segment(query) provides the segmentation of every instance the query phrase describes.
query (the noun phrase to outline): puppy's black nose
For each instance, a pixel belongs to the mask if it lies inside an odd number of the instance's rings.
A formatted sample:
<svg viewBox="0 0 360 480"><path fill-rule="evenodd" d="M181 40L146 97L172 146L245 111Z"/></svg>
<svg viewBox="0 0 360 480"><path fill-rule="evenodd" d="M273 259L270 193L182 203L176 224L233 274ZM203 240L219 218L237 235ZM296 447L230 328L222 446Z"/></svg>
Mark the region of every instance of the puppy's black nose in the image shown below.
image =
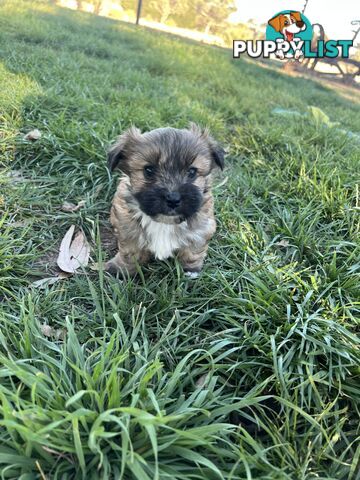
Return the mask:
<svg viewBox="0 0 360 480"><path fill-rule="evenodd" d="M171 208L175 208L179 206L180 204L181 197L179 193L177 192L168 192L165 197L168 205Z"/></svg>
<svg viewBox="0 0 360 480"><path fill-rule="evenodd" d="M304 26L304 22L302 21L297 21L296 24L299 28L302 28Z"/></svg>

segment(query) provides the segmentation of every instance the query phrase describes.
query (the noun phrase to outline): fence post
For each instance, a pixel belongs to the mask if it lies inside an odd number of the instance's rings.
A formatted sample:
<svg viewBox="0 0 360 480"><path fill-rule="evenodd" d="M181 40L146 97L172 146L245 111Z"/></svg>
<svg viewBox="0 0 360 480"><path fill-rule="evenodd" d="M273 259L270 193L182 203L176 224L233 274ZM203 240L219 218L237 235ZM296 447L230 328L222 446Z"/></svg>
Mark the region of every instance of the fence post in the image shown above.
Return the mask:
<svg viewBox="0 0 360 480"><path fill-rule="evenodd" d="M138 0L137 12L136 21L136 25L140 24L139 23L141 12L142 4L142 0Z"/></svg>

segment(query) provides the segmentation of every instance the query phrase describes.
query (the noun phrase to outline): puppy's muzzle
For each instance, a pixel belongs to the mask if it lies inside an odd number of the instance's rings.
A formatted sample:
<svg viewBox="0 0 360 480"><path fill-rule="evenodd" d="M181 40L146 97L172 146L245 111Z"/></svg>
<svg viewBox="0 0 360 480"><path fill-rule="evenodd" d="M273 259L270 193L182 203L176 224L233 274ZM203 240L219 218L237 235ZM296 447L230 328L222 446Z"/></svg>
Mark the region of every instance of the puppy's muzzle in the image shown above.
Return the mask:
<svg viewBox="0 0 360 480"><path fill-rule="evenodd" d="M166 193L165 197L167 204L170 209L175 209L180 206L181 200L181 196L179 192L170 192Z"/></svg>

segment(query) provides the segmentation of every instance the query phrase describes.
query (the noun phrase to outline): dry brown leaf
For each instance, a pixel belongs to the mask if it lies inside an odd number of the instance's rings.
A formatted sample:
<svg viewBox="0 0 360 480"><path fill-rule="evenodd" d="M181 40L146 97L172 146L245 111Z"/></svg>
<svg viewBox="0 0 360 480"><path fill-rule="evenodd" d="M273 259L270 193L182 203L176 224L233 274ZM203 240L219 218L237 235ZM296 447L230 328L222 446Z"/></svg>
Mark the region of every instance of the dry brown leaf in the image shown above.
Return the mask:
<svg viewBox="0 0 360 480"><path fill-rule="evenodd" d="M42 324L40 327L41 332L44 336L49 337L53 336L53 333L54 329L50 325Z"/></svg>
<svg viewBox="0 0 360 480"><path fill-rule="evenodd" d="M7 174L7 176L10 180L13 183L24 182L25 180L25 178L23 176L21 171L19 170L10 170Z"/></svg>
<svg viewBox="0 0 360 480"><path fill-rule="evenodd" d="M22 220L11 222L13 223L8 223L7 226L10 226L14 228L25 227L29 226L31 224L31 220L29 219L25 219L27 220Z"/></svg>
<svg viewBox="0 0 360 480"><path fill-rule="evenodd" d="M59 272L59 274L55 276L43 278L36 281L31 284L33 287L43 289L41 288L45 288L48 286L52 285L58 281L63 280L70 277L72 275L69 273L63 272Z"/></svg>
<svg viewBox="0 0 360 480"><path fill-rule="evenodd" d="M67 212L73 212L77 207L76 205L70 202L64 202L61 207L61 210Z"/></svg>
<svg viewBox="0 0 360 480"><path fill-rule="evenodd" d="M83 200L77 203L79 204L76 205L70 202L64 202L62 206L61 205L61 210L65 212L75 212L77 211L85 205L85 201Z"/></svg>
<svg viewBox="0 0 360 480"><path fill-rule="evenodd" d="M78 268L87 266L90 254L90 247L82 231L80 231L73 237L75 229L75 225L72 225L66 233L61 243L59 255L57 261L59 268L65 272L74 273Z"/></svg>
<svg viewBox="0 0 360 480"><path fill-rule="evenodd" d="M99 263L97 262L92 263L89 267L92 271L100 271L101 269L101 267Z"/></svg>
<svg viewBox="0 0 360 480"><path fill-rule="evenodd" d="M63 329L56 329L46 324L42 324L40 327L41 333L46 337L53 337L57 340L61 340L64 339L65 335L65 330Z"/></svg>
<svg viewBox="0 0 360 480"><path fill-rule="evenodd" d="M32 283L31 285L36 288L45 288L48 286L52 285L62 279L58 276L53 276L55 277L49 277L40 279Z"/></svg>
<svg viewBox="0 0 360 480"><path fill-rule="evenodd" d="M204 387L205 384L207 380L208 374L209 373L206 373L199 377L195 384L196 388L200 388Z"/></svg>
<svg viewBox="0 0 360 480"><path fill-rule="evenodd" d="M24 137L25 141L26 140L34 141L37 140L41 138L41 132L37 129L35 129L27 133Z"/></svg>
<svg viewBox="0 0 360 480"><path fill-rule="evenodd" d="M64 340L64 339L66 336L66 330L64 329L56 329L54 333L55 333L55 338L58 340Z"/></svg>
<svg viewBox="0 0 360 480"><path fill-rule="evenodd" d="M276 243L275 244L275 245L284 247L288 247L289 245L289 241L284 239Z"/></svg>

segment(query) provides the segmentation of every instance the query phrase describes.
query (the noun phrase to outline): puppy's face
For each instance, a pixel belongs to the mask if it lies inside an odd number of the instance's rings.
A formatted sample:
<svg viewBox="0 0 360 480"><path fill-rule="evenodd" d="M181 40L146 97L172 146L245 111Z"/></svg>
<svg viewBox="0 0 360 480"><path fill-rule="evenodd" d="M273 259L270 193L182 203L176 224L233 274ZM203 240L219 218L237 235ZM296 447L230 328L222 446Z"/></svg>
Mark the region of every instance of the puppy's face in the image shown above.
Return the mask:
<svg viewBox="0 0 360 480"><path fill-rule="evenodd" d="M109 152L109 166L111 170L118 167L129 177L133 199L144 213L160 223L179 223L191 217L199 211L203 202L203 197L210 187L210 174L213 168L217 166L223 169L224 151L206 132L193 124L189 130L182 130L171 128L161 128L142 134L137 128L132 128L119 137Z"/></svg>

